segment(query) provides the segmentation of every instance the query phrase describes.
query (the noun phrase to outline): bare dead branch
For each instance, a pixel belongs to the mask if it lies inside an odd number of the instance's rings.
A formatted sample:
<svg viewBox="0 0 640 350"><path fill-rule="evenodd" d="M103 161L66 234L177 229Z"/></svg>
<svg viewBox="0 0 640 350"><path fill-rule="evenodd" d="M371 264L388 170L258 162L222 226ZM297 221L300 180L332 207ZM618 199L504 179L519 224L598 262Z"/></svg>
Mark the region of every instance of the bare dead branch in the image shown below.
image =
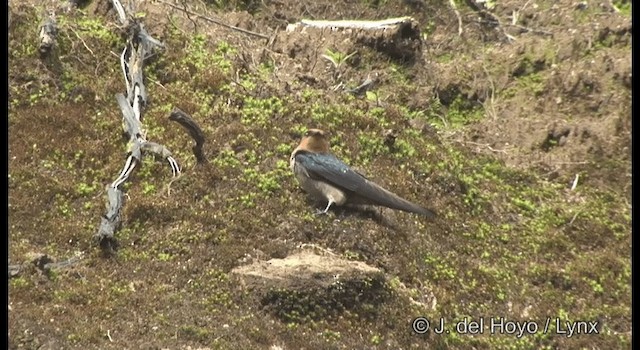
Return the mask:
<svg viewBox="0 0 640 350"><path fill-rule="evenodd" d="M480 23L485 23L495 25L498 30L506 37L509 42L514 41L516 38L506 32L502 23L499 17L488 11L484 9L479 7L473 0L466 0L467 5L479 14L485 21Z"/></svg>
<svg viewBox="0 0 640 350"><path fill-rule="evenodd" d="M572 183L571 189L572 191L575 190L578 184L579 178L579 174L576 174L576 175L573 182Z"/></svg>
<svg viewBox="0 0 640 350"><path fill-rule="evenodd" d="M72 26L69 26L69 28L74 34L81 42L83 45L89 52L93 57L97 59L97 58L94 53L88 46L86 43L78 33L74 30Z"/></svg>
<svg viewBox="0 0 640 350"><path fill-rule="evenodd" d="M47 55L55 45L56 41L57 31L57 24L54 16L51 15L46 18L44 22L41 26L39 35L40 41L39 50L42 55Z"/></svg>
<svg viewBox="0 0 640 350"><path fill-rule="evenodd" d="M116 96L117 101L121 109L123 116L123 128L125 132L127 132L130 137L137 137L142 134L141 126L141 122L136 118L132 107L127 101L124 95L120 93L117 93Z"/></svg>
<svg viewBox="0 0 640 350"><path fill-rule="evenodd" d="M122 4L117 0L112 0L113 7L114 7L118 15L118 17L121 23L124 27L128 27L129 23L129 20L126 14L126 12Z"/></svg>
<svg viewBox="0 0 640 350"><path fill-rule="evenodd" d="M546 30L532 28L516 24L508 23L505 25L518 28L527 32L531 32L535 34L545 35L547 36L551 36L555 35L551 32Z"/></svg>
<svg viewBox="0 0 640 350"><path fill-rule="evenodd" d="M502 153L507 154L507 151L502 149L496 149L492 148L489 144L484 144L468 141L463 141L463 143L478 146L485 147L491 151L497 153Z"/></svg>
<svg viewBox="0 0 640 350"><path fill-rule="evenodd" d="M131 12L135 11L133 2L129 2L130 7L126 10L118 0L112 0L114 7L118 13L121 23L128 27L129 38L124 49L119 57L127 91L126 96L120 92L115 96L123 116L123 129L129 135L128 156L124 166L117 179L107 186L107 213L101 218L101 224L95 237L104 251L111 252L117 245L115 234L122 224L121 214L124 201L124 194L119 188L129 177L137 166L142 163L143 151L152 153L164 158L169 162L174 178L180 174L180 168L177 162L166 147L154 142L147 141L145 131L142 127L142 114L147 102L147 96L143 76L143 70L144 62L150 55L156 47L163 47L162 43L149 35L142 24L131 16L127 18L127 10Z"/></svg>
<svg viewBox="0 0 640 350"><path fill-rule="evenodd" d="M107 206L107 213L102 218L98 232L95 236L96 240L103 249L112 249L116 244L114 233L121 227L122 220L121 219L121 213L124 202L124 196L122 191L113 185L111 186L107 186L107 195L108 199Z"/></svg>
<svg viewBox="0 0 640 350"><path fill-rule="evenodd" d="M79 262L84 258L84 254L80 253L66 260L58 262L54 262L52 258L45 254L35 253L28 260L21 264L9 265L8 268L8 277L10 278L17 277L31 266L35 266L39 270L45 272L53 270L57 270L69 267Z"/></svg>
<svg viewBox="0 0 640 350"><path fill-rule="evenodd" d="M184 127L196 143L192 150L199 164L200 163L206 163L207 160L203 153L203 146L206 141L204 134L202 130L196 122L187 114L175 106L169 117L169 120L174 121Z"/></svg>
<svg viewBox="0 0 640 350"><path fill-rule="evenodd" d="M457 18L458 24L458 35L461 36L463 32L462 23L462 19L456 5L454 0L449 0L449 3Z"/></svg>
<svg viewBox="0 0 640 350"><path fill-rule="evenodd" d="M180 7L162 0L157 0L161 3L165 5L184 12L191 15L196 16L196 17L232 30L240 32L248 35L257 37L268 40L270 37L266 35L248 30L234 26L224 23L219 20L199 14L190 10L186 8L180 8Z"/></svg>

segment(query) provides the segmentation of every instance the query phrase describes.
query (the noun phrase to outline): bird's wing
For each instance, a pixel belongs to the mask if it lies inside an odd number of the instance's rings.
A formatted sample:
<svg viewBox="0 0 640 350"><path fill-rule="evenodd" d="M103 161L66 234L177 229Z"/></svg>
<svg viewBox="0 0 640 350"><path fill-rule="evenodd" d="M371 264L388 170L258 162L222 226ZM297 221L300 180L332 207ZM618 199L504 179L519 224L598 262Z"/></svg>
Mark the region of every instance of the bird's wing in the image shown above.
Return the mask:
<svg viewBox="0 0 640 350"><path fill-rule="evenodd" d="M431 217L436 216L433 212L408 201L385 189L366 178L353 170L346 164L331 154L322 154L302 151L295 154L295 160L298 165L304 168L310 178L326 182L341 189L351 193L351 202L355 204L373 204L416 213Z"/></svg>
<svg viewBox="0 0 640 350"><path fill-rule="evenodd" d="M356 192L366 185L366 178L353 170L346 164L331 154L323 154L301 151L296 154L295 159L296 163L305 169L310 178L327 182L341 189L353 192Z"/></svg>

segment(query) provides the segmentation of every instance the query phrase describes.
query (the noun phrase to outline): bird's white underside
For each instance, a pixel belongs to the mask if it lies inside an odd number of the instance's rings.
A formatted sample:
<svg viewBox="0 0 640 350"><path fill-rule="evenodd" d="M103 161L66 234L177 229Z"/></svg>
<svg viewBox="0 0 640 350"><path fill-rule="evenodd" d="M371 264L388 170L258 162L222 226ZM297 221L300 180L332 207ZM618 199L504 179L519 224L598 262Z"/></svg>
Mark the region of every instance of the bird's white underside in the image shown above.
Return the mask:
<svg viewBox="0 0 640 350"><path fill-rule="evenodd" d="M339 189L325 182L311 179L305 169L295 163L295 159L293 156L290 161L290 165L300 185L304 191L313 197L319 200L326 200L327 202L335 204L339 206L344 205L347 199L345 193Z"/></svg>

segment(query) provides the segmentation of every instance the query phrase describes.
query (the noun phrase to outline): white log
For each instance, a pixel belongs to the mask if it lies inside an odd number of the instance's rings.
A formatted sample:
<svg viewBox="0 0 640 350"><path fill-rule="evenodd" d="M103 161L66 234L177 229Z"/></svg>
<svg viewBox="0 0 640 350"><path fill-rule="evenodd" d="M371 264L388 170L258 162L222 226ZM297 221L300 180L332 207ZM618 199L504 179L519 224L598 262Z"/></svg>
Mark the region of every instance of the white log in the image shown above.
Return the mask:
<svg viewBox="0 0 640 350"><path fill-rule="evenodd" d="M293 31L301 27L324 28L338 28L361 29L377 29L375 30L390 28L394 28L403 23L409 23L415 20L411 17L401 17L397 18L393 18L373 21L363 20L339 20L335 21L321 20L310 20L304 19L299 22L288 25L286 30L289 32Z"/></svg>

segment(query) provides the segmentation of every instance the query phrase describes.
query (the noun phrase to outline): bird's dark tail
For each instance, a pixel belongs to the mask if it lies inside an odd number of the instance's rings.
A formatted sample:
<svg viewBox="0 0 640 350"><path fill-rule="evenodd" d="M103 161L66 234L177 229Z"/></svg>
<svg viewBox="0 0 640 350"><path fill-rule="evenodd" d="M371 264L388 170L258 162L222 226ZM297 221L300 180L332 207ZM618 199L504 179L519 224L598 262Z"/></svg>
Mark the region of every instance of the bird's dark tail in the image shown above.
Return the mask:
<svg viewBox="0 0 640 350"><path fill-rule="evenodd" d="M370 204L377 205L422 215L430 219L434 219L436 217L436 213L429 209L422 207L403 198L387 190L372 182L367 180L367 187L358 192L356 196L350 196L350 202L356 204Z"/></svg>

